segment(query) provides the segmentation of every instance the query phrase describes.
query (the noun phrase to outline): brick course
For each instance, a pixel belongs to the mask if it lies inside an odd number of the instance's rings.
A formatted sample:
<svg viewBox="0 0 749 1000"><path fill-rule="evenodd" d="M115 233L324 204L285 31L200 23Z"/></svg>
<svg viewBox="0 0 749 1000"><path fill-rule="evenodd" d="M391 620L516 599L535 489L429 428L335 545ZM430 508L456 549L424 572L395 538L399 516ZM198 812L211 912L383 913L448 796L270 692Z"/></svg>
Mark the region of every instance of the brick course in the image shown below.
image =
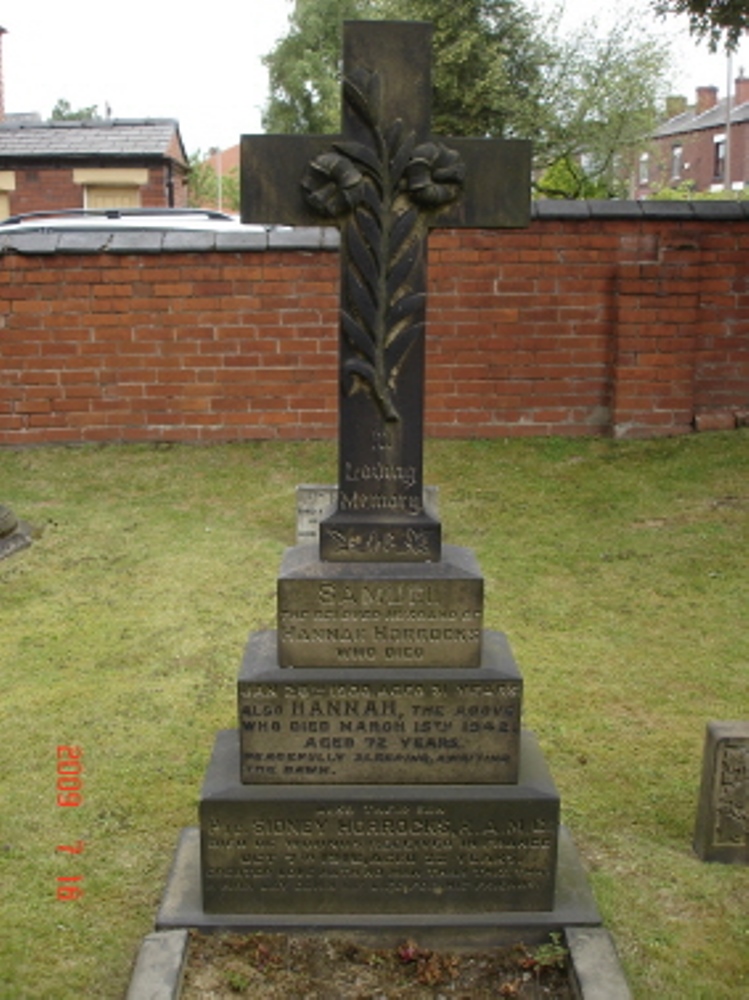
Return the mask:
<svg viewBox="0 0 749 1000"><path fill-rule="evenodd" d="M688 213L632 207L577 203L576 208L537 205L530 228L522 231L436 231L430 239L426 425L429 436L459 438L545 434L644 437L745 424L749 400L749 218L740 207L716 217L702 207ZM210 250L190 251L186 233L138 246L138 239L84 238L4 238L0 248L0 445L101 441L210 441L333 437L336 431L338 262L329 234L303 230L295 241L283 230L276 239L216 237Z"/></svg>

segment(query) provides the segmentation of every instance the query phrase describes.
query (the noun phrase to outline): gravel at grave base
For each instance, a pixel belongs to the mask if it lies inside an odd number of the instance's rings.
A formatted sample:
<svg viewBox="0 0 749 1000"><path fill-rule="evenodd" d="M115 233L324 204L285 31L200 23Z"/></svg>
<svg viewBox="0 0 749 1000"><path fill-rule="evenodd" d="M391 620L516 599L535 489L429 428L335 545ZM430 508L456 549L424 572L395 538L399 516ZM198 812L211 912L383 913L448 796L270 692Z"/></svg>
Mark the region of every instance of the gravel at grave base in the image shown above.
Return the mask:
<svg viewBox="0 0 749 1000"><path fill-rule="evenodd" d="M396 948L375 949L341 937L249 933L205 934L192 930L181 1000L322 1000L496 1000L507 997L517 1000L574 1000L566 954L558 943L529 949L522 945L473 951L428 950L409 940Z"/></svg>

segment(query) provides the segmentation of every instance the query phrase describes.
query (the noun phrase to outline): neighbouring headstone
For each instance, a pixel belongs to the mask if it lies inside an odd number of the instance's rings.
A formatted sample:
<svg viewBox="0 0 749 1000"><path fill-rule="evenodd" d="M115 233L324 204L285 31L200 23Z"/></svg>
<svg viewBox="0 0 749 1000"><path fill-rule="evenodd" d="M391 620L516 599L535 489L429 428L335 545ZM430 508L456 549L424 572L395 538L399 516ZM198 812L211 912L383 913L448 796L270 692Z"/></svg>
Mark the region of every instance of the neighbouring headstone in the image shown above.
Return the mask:
<svg viewBox="0 0 749 1000"><path fill-rule="evenodd" d="M0 504L0 539L5 537L15 532L18 527L18 519L9 506Z"/></svg>
<svg viewBox="0 0 749 1000"><path fill-rule="evenodd" d="M0 504L0 559L5 558L31 545L33 533L31 526L19 520L10 507Z"/></svg>
<svg viewBox="0 0 749 1000"><path fill-rule="evenodd" d="M315 539L287 550L278 575L277 628L251 634L238 678L238 728L218 734L200 801L200 916L191 921L213 926L301 926L313 918L383 928L444 921L468 934L518 918L518 926L601 922L578 865L557 862L560 849L568 859L568 839L560 836L558 795L533 735L521 729L522 680L505 636L483 627L484 581L472 552L443 543L436 509L426 501L422 477L426 232L434 225L512 227L528 224L530 183L528 143L487 140L433 140L429 135L429 25L359 21L344 26L343 131L340 137L243 137L243 220L261 222L333 222L341 227L340 416L337 488L313 487L303 501L304 531ZM160 926L172 926L174 905L164 902ZM190 867L178 856L176 873Z"/></svg>
<svg viewBox="0 0 749 1000"><path fill-rule="evenodd" d="M749 864L749 721L714 721L707 724L703 758L702 773L694 838L694 849L702 860L734 864Z"/></svg>

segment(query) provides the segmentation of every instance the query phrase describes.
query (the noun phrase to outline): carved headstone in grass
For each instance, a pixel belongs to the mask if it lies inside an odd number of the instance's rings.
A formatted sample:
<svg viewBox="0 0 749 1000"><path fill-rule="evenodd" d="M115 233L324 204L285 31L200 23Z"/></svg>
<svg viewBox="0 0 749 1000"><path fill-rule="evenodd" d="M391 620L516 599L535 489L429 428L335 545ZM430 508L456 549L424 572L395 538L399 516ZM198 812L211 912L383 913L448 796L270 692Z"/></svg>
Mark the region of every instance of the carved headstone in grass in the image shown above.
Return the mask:
<svg viewBox="0 0 749 1000"><path fill-rule="evenodd" d="M22 549L31 545L32 539L32 530L30 526L24 523L20 522L10 507L0 504L0 559L5 558Z"/></svg>
<svg viewBox="0 0 749 1000"><path fill-rule="evenodd" d="M336 510L319 525L319 545L298 545L286 551L278 578L277 629L251 635L238 681L238 728L218 735L202 791L200 810L200 905L182 919L197 926L357 927L389 933L421 933L434 924L471 937L501 926L551 928L599 919L568 838L559 829L559 798L532 733L521 733L522 680L504 635L483 629L483 582L476 559L467 549L441 544L440 521L425 505L422 475L427 232L431 226L521 226L528 221L530 181L528 144L487 140L434 140L429 134L430 28L422 24L355 22L344 27L343 133L336 137L263 136L243 138L243 220L303 224L336 223L341 229L340 389L339 469ZM186 837L174 871L187 868L194 839ZM169 900L160 913L160 927L175 924Z"/></svg>
<svg viewBox="0 0 749 1000"><path fill-rule="evenodd" d="M749 721L714 722L707 725L703 757L703 764L693 848L702 860L749 865Z"/></svg>

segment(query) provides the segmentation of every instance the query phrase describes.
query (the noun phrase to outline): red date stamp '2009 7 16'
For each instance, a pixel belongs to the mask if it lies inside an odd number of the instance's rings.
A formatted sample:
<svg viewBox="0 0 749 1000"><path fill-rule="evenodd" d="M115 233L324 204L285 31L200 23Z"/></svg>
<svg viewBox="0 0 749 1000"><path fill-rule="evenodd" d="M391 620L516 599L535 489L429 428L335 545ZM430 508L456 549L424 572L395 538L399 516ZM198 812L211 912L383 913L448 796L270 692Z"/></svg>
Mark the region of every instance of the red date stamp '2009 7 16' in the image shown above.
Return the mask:
<svg viewBox="0 0 749 1000"><path fill-rule="evenodd" d="M84 768L82 748L76 745L57 745L56 778L56 800L59 808L79 808L84 800L83 790L84 786L83 775ZM79 875L57 876L57 899L67 901L80 899L83 895L83 877ZM85 845L81 839L71 844L58 844L56 849L58 853L70 855L82 855Z"/></svg>

